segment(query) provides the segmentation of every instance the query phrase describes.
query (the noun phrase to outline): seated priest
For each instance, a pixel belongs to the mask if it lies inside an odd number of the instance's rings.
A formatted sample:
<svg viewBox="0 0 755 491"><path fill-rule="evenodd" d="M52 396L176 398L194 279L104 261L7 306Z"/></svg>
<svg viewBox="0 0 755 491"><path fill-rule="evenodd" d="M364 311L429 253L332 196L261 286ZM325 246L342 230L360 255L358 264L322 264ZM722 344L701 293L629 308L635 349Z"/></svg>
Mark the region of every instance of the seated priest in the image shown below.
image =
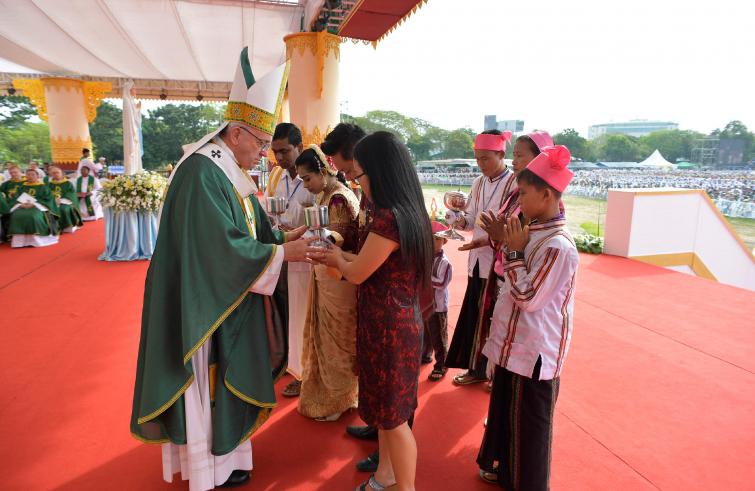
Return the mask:
<svg viewBox="0 0 755 491"><path fill-rule="evenodd" d="M59 228L62 232L73 233L83 225L82 218L79 209L79 199L73 185L65 176L60 168L52 165L49 169L50 179L48 185L51 190L60 213L58 222Z"/></svg>
<svg viewBox="0 0 755 491"><path fill-rule="evenodd" d="M18 193L10 204L10 218L8 234L11 238L11 247L42 247L56 244L58 241L56 220L59 212L50 188L41 181L39 173L36 169L28 169L26 175L26 182L18 189Z"/></svg>
<svg viewBox="0 0 755 491"><path fill-rule="evenodd" d="M7 179L0 183L0 191L4 196L6 201L7 209L0 214L0 225L3 231L3 240L7 240L6 237L9 225L10 211L11 203L15 201L15 197L19 195L19 191L26 179L23 173L19 167L11 162L6 162Z"/></svg>
<svg viewBox="0 0 755 491"><path fill-rule="evenodd" d="M0 192L3 192L8 200L14 200L18 193L18 189L22 186L26 179L26 178L19 166L11 164L8 168L8 179L4 181L0 185Z"/></svg>
<svg viewBox="0 0 755 491"><path fill-rule="evenodd" d="M101 187L99 180L95 175L94 163L91 165L82 165L80 169L80 174L76 181L75 191L79 202L79 208L83 221L93 221L104 217L103 212L96 193Z"/></svg>
<svg viewBox="0 0 755 491"><path fill-rule="evenodd" d="M6 216L7 216L9 212L9 208L7 199L5 194L0 190L0 243L5 242L6 240L6 234L5 232L7 228Z"/></svg>

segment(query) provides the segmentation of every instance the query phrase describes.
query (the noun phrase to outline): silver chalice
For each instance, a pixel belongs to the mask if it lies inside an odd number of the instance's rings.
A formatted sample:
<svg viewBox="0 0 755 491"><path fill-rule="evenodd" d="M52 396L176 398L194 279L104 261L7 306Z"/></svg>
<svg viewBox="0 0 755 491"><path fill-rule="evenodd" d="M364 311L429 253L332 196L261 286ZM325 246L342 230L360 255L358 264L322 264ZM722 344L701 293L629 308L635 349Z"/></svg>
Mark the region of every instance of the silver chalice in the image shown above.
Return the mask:
<svg viewBox="0 0 755 491"><path fill-rule="evenodd" d="M468 197L465 193L458 191L449 191L444 194L444 203L447 209L455 212L459 212L466 209L468 202ZM465 241L465 238L455 230L455 223L452 223L448 231L437 234L442 237L455 240Z"/></svg>
<svg viewBox="0 0 755 491"><path fill-rule="evenodd" d="M273 227L279 226L280 216L285 213L287 208L288 202L287 198L283 197L266 197L265 204L266 210L269 215L273 217Z"/></svg>
<svg viewBox="0 0 755 491"><path fill-rule="evenodd" d="M317 236L317 239L310 244L315 247L327 248L331 244L326 238L327 230L326 228L329 223L329 211L328 206L322 205L317 205L304 208L304 217L306 226Z"/></svg>

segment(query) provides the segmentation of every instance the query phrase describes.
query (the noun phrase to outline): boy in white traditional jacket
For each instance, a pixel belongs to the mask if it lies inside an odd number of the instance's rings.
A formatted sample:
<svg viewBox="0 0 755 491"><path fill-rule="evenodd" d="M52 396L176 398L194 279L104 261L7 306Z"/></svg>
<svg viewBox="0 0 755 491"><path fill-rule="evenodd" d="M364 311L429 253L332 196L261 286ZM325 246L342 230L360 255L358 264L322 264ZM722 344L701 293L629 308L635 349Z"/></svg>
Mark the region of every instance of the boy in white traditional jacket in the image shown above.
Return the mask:
<svg viewBox="0 0 755 491"><path fill-rule="evenodd" d="M570 152L565 146L546 147L518 176L520 206L526 222L524 226L516 216L488 227L490 238L500 243L504 253L503 275L497 275L499 293L493 313L490 334L483 350L489 361L488 374L494 378L486 428L477 462L483 479L509 490L549 490L552 427L555 402L558 394L560 374L567 354L571 337L576 273L579 261L578 253L559 206L561 195L574 175L567 167L570 161Z"/></svg>

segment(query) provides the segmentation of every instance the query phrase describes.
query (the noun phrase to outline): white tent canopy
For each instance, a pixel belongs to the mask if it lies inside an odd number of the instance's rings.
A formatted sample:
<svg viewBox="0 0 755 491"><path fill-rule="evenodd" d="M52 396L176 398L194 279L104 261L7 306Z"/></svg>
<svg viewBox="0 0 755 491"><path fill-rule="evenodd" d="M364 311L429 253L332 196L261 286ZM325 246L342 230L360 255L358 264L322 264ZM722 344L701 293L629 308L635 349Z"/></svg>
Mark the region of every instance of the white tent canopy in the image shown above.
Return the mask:
<svg viewBox="0 0 755 491"><path fill-rule="evenodd" d="M249 46L254 72L263 75L286 59L283 35L300 30L305 12L310 16L318 10L323 0L65 0L15 0L2 3L0 19L0 58L29 69L51 75L208 82L231 82L238 54L243 46Z"/></svg>
<svg viewBox="0 0 755 491"><path fill-rule="evenodd" d="M666 160L657 148L648 158L643 161L639 163L640 166L671 169L674 168L674 165Z"/></svg>

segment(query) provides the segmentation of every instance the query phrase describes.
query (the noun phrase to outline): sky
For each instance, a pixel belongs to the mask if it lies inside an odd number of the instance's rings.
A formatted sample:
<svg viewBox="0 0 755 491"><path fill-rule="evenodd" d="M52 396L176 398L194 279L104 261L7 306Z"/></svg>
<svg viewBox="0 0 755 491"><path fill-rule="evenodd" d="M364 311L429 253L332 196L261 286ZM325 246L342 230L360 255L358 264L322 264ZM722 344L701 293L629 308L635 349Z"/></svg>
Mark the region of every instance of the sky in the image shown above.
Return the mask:
<svg viewBox="0 0 755 491"><path fill-rule="evenodd" d="M572 127L585 136L591 124L638 119L674 121L682 128L707 133L737 118L755 131L755 2L744 0L701 1L697 0L542 0L535 2L504 0L430 0L375 48L369 45L346 42L341 49L340 82L341 110L359 116L370 110L395 110L447 129L468 127L481 132L484 114L495 114L500 119L524 119L526 131L543 128L553 133ZM145 111L161 103L144 101ZM11 71L6 65L0 64L0 71Z"/></svg>
<svg viewBox="0 0 755 491"><path fill-rule="evenodd" d="M667 120L679 123L681 129L693 129L706 133L736 118L755 131L755 2L740 0L701 1L697 0L542 0L535 2L504 0L431 0L374 49L370 46L346 44L341 49L341 95L343 111L358 115L372 109L393 109L448 129L466 126L481 131L485 114L496 114L499 119L523 119L526 130L545 129L554 133L572 126L585 136L591 124L634 119Z"/></svg>

